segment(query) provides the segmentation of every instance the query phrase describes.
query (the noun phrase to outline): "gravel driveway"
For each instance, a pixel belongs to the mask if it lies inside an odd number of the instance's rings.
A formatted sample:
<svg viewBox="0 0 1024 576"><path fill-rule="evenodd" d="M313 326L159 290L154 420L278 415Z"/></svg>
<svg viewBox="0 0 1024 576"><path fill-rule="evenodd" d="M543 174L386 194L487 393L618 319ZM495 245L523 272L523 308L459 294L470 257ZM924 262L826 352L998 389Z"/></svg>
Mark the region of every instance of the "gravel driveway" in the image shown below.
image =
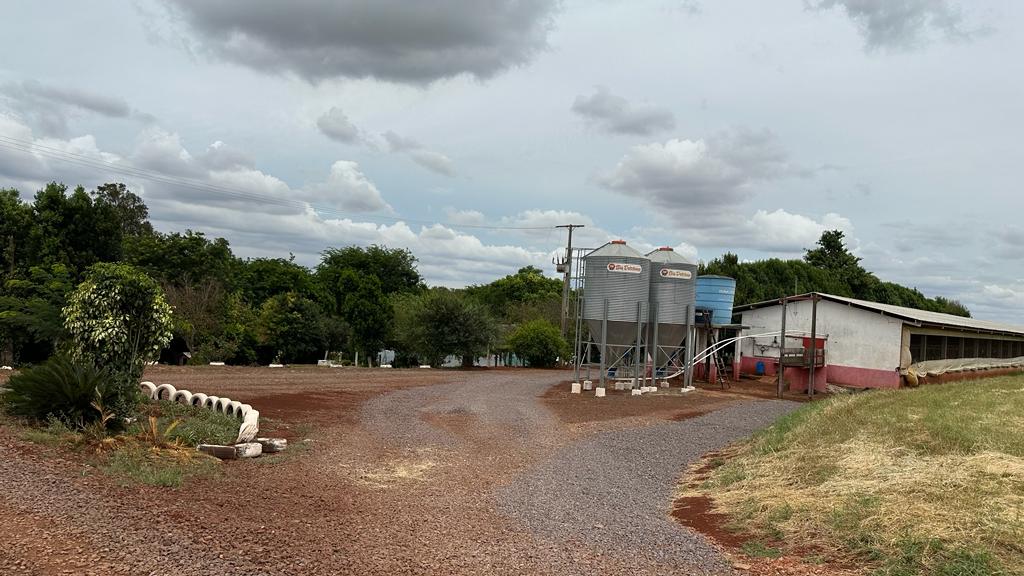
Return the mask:
<svg viewBox="0 0 1024 576"><path fill-rule="evenodd" d="M682 470L705 454L748 435L798 406L794 403L778 401L747 401L692 419L635 429L619 430L601 433L564 448L499 492L501 511L525 524L532 533L549 540L582 543L621 559L635 573L717 574L727 571L728 566L717 551L700 535L680 526L668 516L678 478Z"/></svg>
<svg viewBox="0 0 1024 576"><path fill-rule="evenodd" d="M645 574L729 572L721 557L701 537L672 522L668 514L676 478L688 462L754 430L795 405L771 401L733 401L716 412L682 422L625 417L600 422L568 423L547 408L541 397L565 372L516 370L433 372L427 376L413 371L165 371L159 379L181 386L236 396L286 424L313 423L307 452L283 460L225 463L222 477L173 490L120 485L89 468L81 457L29 444L12 428L0 426L0 519L8 526L11 542L0 550L0 574L320 575L351 574ZM608 398L608 411L646 398ZM698 393L678 400L683 409L696 402ZM216 375L197 386L196 378L205 374Z"/></svg>

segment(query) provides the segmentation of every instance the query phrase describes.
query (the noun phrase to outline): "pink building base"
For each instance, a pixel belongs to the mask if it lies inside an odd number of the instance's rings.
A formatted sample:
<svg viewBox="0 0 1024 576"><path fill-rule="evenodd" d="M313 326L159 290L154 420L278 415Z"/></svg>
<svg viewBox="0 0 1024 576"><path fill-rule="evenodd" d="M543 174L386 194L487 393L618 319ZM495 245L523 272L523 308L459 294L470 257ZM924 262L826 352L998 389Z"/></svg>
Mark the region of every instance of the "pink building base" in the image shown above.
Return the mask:
<svg viewBox="0 0 1024 576"><path fill-rule="evenodd" d="M837 365L832 364L815 370L815 391L824 391L826 383L859 388L898 388L901 384L901 378L897 370L883 370ZM743 373L756 373L757 362L762 362L764 366L764 374L771 376L777 375L778 360L771 358L745 356L741 358L740 368ZM808 386L809 370L804 368L791 368L785 368L785 378L789 383L790 391L806 391Z"/></svg>

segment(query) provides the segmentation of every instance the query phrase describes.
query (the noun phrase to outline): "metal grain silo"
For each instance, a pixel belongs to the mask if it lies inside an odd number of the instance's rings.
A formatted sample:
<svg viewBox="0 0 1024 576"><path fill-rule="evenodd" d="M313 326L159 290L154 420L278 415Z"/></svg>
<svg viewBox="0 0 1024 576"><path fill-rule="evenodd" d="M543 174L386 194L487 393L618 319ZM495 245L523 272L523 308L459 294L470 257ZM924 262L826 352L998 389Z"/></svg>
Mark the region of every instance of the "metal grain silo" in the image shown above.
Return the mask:
<svg viewBox="0 0 1024 576"><path fill-rule="evenodd" d="M651 321L656 322L656 326L652 326L652 344L659 352L654 358L655 366L665 366L671 358L677 356L687 333L687 327L693 323L692 311L696 301L696 291L697 265L688 261L669 247L662 247L645 255L651 260L650 290Z"/></svg>
<svg viewBox="0 0 1024 576"><path fill-rule="evenodd" d="M582 318L586 321L592 335L599 340L602 333L602 322L605 317L605 304L607 301L607 337L605 344L615 346L629 346L636 343L638 331L638 306L641 331L646 324L650 287L650 261L623 241L617 239L585 255L584 294Z"/></svg>

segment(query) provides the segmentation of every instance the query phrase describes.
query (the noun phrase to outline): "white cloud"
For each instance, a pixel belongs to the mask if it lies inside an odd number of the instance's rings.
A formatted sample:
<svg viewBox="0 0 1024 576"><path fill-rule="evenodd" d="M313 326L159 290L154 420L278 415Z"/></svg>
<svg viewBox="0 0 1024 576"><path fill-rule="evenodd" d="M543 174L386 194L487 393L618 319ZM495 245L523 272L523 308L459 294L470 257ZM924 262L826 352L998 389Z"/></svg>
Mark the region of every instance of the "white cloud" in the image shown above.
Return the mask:
<svg viewBox="0 0 1024 576"><path fill-rule="evenodd" d="M391 212L392 208L385 202L379 190L360 170L359 166L356 162L339 160L333 164L326 182L313 186L302 197L308 201L320 205L326 204L344 211L366 212L383 211Z"/></svg>
<svg viewBox="0 0 1024 576"><path fill-rule="evenodd" d="M773 133L767 130L756 131L742 128L718 133L706 139L690 140L672 139L664 143L652 143L633 147L612 170L599 178L599 182L607 188L627 195L641 198L657 207L680 213L709 210L736 204L752 196L755 183L794 174L795 170L788 164L787 155Z"/></svg>

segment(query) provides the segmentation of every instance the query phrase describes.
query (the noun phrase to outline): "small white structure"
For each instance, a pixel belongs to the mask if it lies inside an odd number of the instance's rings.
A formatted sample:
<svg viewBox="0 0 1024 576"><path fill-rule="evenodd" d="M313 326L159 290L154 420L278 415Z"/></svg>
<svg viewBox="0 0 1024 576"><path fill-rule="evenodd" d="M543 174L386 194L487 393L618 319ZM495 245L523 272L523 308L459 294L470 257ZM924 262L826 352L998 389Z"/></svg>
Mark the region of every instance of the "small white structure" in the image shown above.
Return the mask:
<svg viewBox="0 0 1024 576"><path fill-rule="evenodd" d="M1024 356L1024 328L987 321L872 302L828 294L818 293L791 297L786 306L786 349L809 349L813 296L817 297L816 332L817 346L824 349L824 365L816 370L816 389L823 389L826 383L858 387L895 388L901 386L901 375L913 364L921 361L966 358L1012 358ZM780 340L777 335L744 339L739 342L735 368L747 373L756 373L759 363L767 374L777 374ZM778 300L735 307L735 313L742 315L743 335L755 335L780 331L782 307ZM791 373L799 382L801 368L786 368L787 380ZM808 378L804 375L798 386L806 390Z"/></svg>

